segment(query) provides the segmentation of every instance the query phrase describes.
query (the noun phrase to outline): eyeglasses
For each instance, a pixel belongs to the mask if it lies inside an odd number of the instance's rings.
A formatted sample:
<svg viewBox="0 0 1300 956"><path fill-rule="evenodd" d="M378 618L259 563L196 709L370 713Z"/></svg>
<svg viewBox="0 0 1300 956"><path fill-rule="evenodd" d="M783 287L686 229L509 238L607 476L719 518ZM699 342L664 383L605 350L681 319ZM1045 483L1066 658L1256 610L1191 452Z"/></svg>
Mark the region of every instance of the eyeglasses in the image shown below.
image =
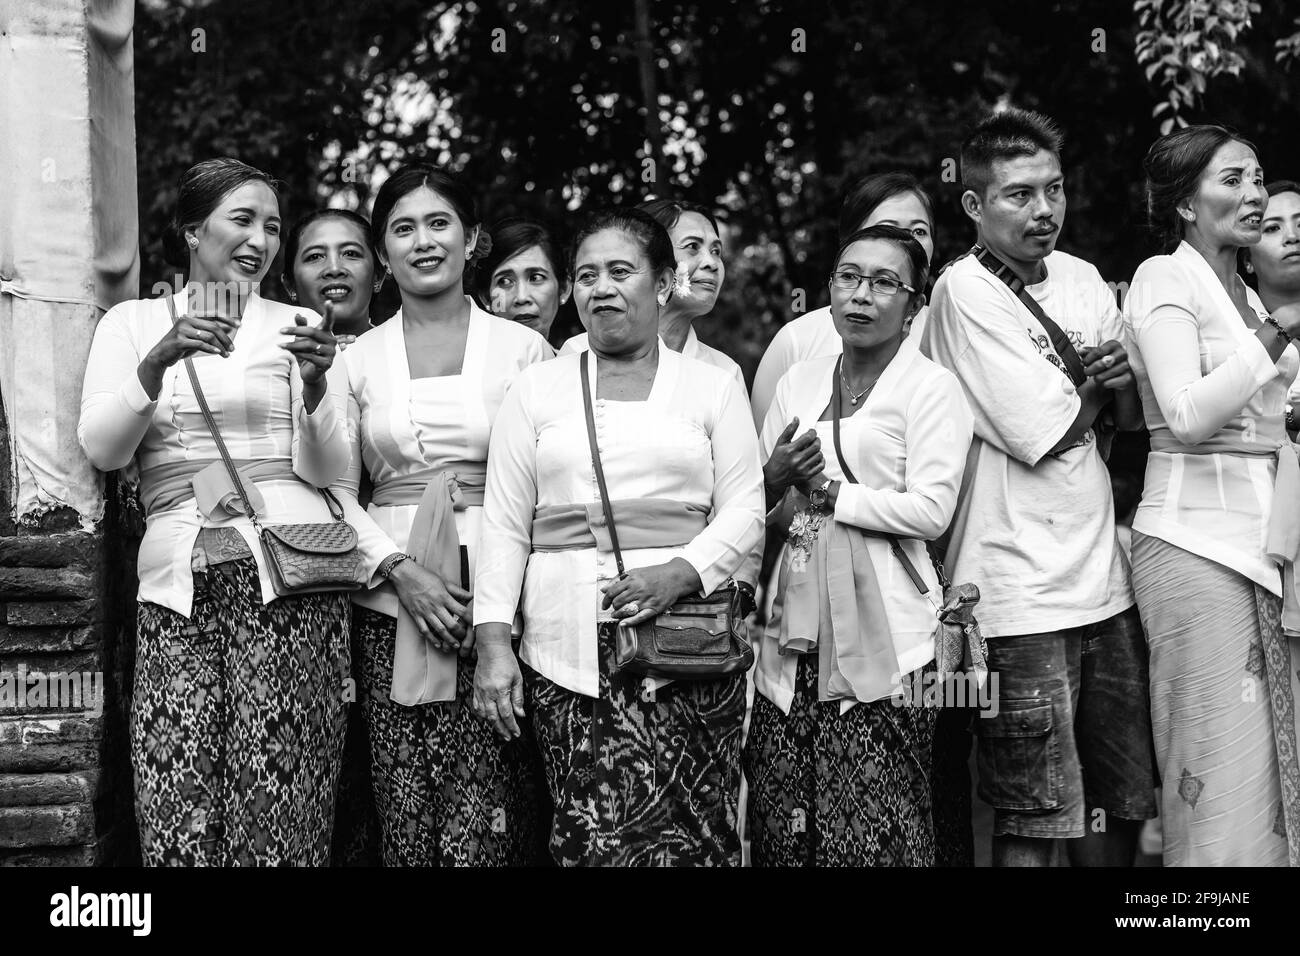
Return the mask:
<svg viewBox="0 0 1300 956"><path fill-rule="evenodd" d="M916 289L890 276L864 276L850 270L833 272L829 279L832 286L843 291L856 292L864 281L867 282L872 293L881 296L893 296L903 289L915 294Z"/></svg>

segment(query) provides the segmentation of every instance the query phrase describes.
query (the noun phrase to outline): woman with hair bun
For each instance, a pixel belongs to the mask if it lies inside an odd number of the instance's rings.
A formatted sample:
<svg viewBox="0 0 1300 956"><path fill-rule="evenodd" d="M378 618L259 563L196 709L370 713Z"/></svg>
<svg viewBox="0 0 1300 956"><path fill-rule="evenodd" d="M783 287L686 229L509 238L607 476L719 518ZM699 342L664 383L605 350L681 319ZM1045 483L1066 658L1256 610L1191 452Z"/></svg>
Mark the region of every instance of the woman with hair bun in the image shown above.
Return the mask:
<svg viewBox="0 0 1300 956"><path fill-rule="evenodd" d="M300 217L289 230L284 245L284 264L281 280L290 300L322 313L329 307L333 316L333 327L340 352L371 327L369 311L372 298L380 286L380 271L370 240L369 222L362 215L347 209L319 208ZM378 822L374 809L369 767L370 755L362 705L358 700L349 703L348 723L338 790L331 862L336 866L373 866L379 862ZM362 659L354 628L351 655L354 662ZM363 488L359 500L369 502L369 488Z"/></svg>
<svg viewBox="0 0 1300 956"><path fill-rule="evenodd" d="M511 218L496 223L492 231L493 247L478 269L480 301L494 314L521 324L548 338L559 308L567 301L572 289L566 259L560 246L549 229L540 223L522 218Z"/></svg>
<svg viewBox="0 0 1300 956"><path fill-rule="evenodd" d="M476 566L489 437L504 396L519 371L552 355L547 343L536 331L481 311L464 291L467 268L491 249L470 192L455 176L430 165L399 167L378 191L371 218L373 246L401 295L400 311L352 345L345 356L350 388L349 416L354 437L347 506L373 573L371 590L355 593L355 625L362 656L357 668L369 733L376 807L381 823L384 863L391 866L472 865L526 865L538 861L542 845L537 809L541 793L536 748L529 737L502 742L468 706L475 662L470 583ZM355 501L356 484L362 466L373 481L373 496L364 512Z"/></svg>
<svg viewBox="0 0 1300 956"><path fill-rule="evenodd" d="M741 845L736 832L740 742L746 701L744 673L677 681L641 677L615 664L616 627L650 620L689 594L713 592L734 574L762 534L762 473L743 389L728 373L661 347L658 331L673 281L674 259L667 230L641 210L607 209L591 213L571 246L576 306L590 334L590 349L523 371L506 399L497 422L489 468L475 622L482 655L475 677L474 707L507 739L519 739L526 706L541 747L554 813L550 834L551 855L561 865L642 866L740 865ZM597 446L622 558L612 551L593 472L592 442ZM518 656L511 647L511 623L521 610L526 625ZM590 379L590 414L584 410L584 379Z"/></svg>
<svg viewBox="0 0 1300 956"><path fill-rule="evenodd" d="M348 460L345 375L326 374L335 360L335 335L316 313L263 299L258 289L280 245L281 218L274 183L268 175L232 158L201 161L182 176L168 251L174 264L187 266L188 283L177 295L118 303L96 328L84 384L79 439L88 459L105 472L138 463L147 528L139 549L138 648L129 728L141 853L146 865L324 865L328 860L344 729L349 601L341 592L276 596L256 531L241 506L190 379L195 376L255 509L265 524L330 522L330 510L318 490L343 476Z"/></svg>
<svg viewBox="0 0 1300 956"><path fill-rule="evenodd" d="M321 208L304 215L291 228L286 239L282 283L290 300L323 313L327 302L331 304L334 318L334 330L341 343L349 344L371 327L369 308L373 296L383 283L376 255L370 243L369 222L358 213L345 209Z"/></svg>
<svg viewBox="0 0 1300 956"><path fill-rule="evenodd" d="M660 316L659 336L667 347L685 356L719 368L745 386L743 374L736 362L724 353L701 342L694 328L694 323L714 309L725 279L726 269L717 219L707 207L691 202L662 199L642 203L638 207L665 228L671 240L675 264L673 291ZM561 348L562 355L588 349L588 333L581 333L567 340Z"/></svg>
<svg viewBox="0 0 1300 956"><path fill-rule="evenodd" d="M1137 379L1151 443L1142 498L1133 523L1132 580L1150 651L1150 687L1155 748L1162 780L1164 865L1300 865L1300 773L1296 761L1296 671L1300 658L1294 637L1300 622L1294 575L1295 542L1300 539L1300 468L1284 428L1284 400L1300 361L1291 340L1300 334L1300 304L1268 310L1237 274L1238 252L1259 243L1266 201L1262 172L1253 144L1221 126L1191 126L1157 139L1145 159L1148 210L1170 253L1143 261L1135 274L1123 309L1129 359Z"/></svg>

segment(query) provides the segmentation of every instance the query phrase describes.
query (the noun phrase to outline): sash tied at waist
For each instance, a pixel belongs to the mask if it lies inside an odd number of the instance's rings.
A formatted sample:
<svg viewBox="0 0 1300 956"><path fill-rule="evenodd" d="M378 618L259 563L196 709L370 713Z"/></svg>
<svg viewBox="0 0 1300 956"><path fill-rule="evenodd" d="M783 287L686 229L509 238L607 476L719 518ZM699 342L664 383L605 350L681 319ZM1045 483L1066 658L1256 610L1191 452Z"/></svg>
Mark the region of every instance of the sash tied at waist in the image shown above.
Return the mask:
<svg viewBox="0 0 1300 956"><path fill-rule="evenodd" d="M1184 446L1165 438L1152 438L1152 451L1176 454L1220 454L1249 458L1266 458L1275 456L1277 465L1273 488L1273 497L1268 521L1265 554L1281 567L1283 600L1282 625L1287 636L1300 636L1300 592L1297 588L1295 565L1300 559L1300 447L1287 440L1281 441L1273 450L1261 449L1257 451L1224 445L1211 441L1192 446Z"/></svg>
<svg viewBox="0 0 1300 956"><path fill-rule="evenodd" d="M173 509L193 498L202 514L214 520L246 514L224 464L220 459L201 459L164 462L142 470L140 477L140 493L146 516ZM256 482L274 480L301 481L294 471L289 459L234 460L255 513L265 516L265 501L256 486Z"/></svg>
<svg viewBox="0 0 1300 956"><path fill-rule="evenodd" d="M453 513L483 504L486 472L484 463L473 462L408 474L375 485L371 503L380 506L417 505L406 549L421 567L431 570L445 580L461 585L460 542ZM399 603L390 698L396 703L407 706L456 700L458 659L455 651L438 651L424 638L411 615ZM466 615L466 624L472 623L472 604Z"/></svg>
<svg viewBox="0 0 1300 956"><path fill-rule="evenodd" d="M827 518L820 528L808 552L801 553L793 547L783 548L776 603L765 636L775 639L780 656L764 654L759 663L775 686L782 668L781 656L817 652L819 665L818 701L847 699L868 702L890 696L900 672L898 660L874 565L868 552L867 533Z"/></svg>
<svg viewBox="0 0 1300 956"><path fill-rule="evenodd" d="M611 503L621 551L682 546L690 543L706 527L707 511L703 507L671 499L616 499ZM598 500L593 502L545 506L536 509L532 529L532 550L538 552L553 552L594 548L607 552L614 551L601 504Z"/></svg>

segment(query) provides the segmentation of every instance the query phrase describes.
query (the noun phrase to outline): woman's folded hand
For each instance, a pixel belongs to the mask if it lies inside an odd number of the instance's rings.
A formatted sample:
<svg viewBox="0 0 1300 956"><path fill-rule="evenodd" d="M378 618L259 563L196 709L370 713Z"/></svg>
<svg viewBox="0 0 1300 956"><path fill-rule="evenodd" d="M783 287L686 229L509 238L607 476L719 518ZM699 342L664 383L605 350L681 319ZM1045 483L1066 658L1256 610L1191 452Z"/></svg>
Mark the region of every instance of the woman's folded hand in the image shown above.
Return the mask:
<svg viewBox="0 0 1300 956"><path fill-rule="evenodd" d="M438 649L446 651L460 650L467 636L470 622L468 603L472 597L471 592L444 580L440 576L410 560L404 560L394 568L389 579L393 584L401 604L414 620L422 635Z"/></svg>
<svg viewBox="0 0 1300 956"><path fill-rule="evenodd" d="M698 573L685 559L677 557L666 563L627 571L603 589L602 608L613 608L622 625L633 626L651 619L673 605L684 595L699 591L702 586Z"/></svg>

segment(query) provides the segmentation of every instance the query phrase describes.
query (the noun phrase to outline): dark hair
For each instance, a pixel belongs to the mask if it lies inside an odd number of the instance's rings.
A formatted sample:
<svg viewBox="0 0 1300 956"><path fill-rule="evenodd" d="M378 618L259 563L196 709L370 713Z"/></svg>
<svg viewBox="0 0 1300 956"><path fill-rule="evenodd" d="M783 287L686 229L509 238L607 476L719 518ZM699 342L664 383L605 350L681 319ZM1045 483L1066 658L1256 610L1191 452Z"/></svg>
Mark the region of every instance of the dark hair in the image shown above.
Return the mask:
<svg viewBox="0 0 1300 956"><path fill-rule="evenodd" d="M624 232L635 240L648 259L652 270L656 275L665 269L676 270L676 262L667 228L649 214L638 208L604 207L589 214L572 240L569 252L569 272L573 273L576 262L576 257L582 243L591 236L607 229L615 229Z"/></svg>
<svg viewBox="0 0 1300 956"><path fill-rule="evenodd" d="M992 182L992 166L995 161L1035 155L1041 151L1046 151L1059 158L1063 140L1062 133L1053 121L1041 113L1015 108L1009 108L989 115L979 122L961 146L960 167L963 188L976 192L982 199Z"/></svg>
<svg viewBox="0 0 1300 956"><path fill-rule="evenodd" d="M521 218L507 218L499 221L492 226L492 245L489 254L484 258L478 271L478 291L483 303L488 301L490 281L493 273L502 263L527 250L535 247L540 248L550 264L558 283L562 286L568 277L569 265L560 244L545 225L537 221Z"/></svg>
<svg viewBox="0 0 1300 956"><path fill-rule="evenodd" d="M468 188L452 174L429 164L418 163L402 165L386 180L377 193L372 209L370 226L372 245L376 252L386 252L384 237L392 211L400 199L422 187L431 189L450 203L466 233L481 224L475 200ZM470 256L470 264L486 256L491 251L492 241L487 229L480 229L477 242Z"/></svg>
<svg viewBox="0 0 1300 956"><path fill-rule="evenodd" d="M1265 186L1266 193L1270 198L1283 193L1291 192L1300 194L1300 183L1292 180L1277 180Z"/></svg>
<svg viewBox="0 0 1300 956"><path fill-rule="evenodd" d="M910 284L918 291L913 295L923 295L928 281L929 271L928 259L924 249L909 231L893 225L879 223L853 232L841 241L834 258L834 264L838 265L840 259L849 247L862 240L882 240L894 243L906 253L912 269L912 275Z"/></svg>
<svg viewBox="0 0 1300 956"><path fill-rule="evenodd" d="M1284 193L1294 193L1300 196L1300 183L1293 180L1278 180L1264 186L1269 199ZM1246 282L1257 289L1258 283L1254 273L1246 269L1246 265L1250 260L1250 247L1240 247L1238 251L1238 272Z"/></svg>
<svg viewBox="0 0 1300 956"><path fill-rule="evenodd" d="M897 195L912 193L918 197L925 208L932 228L934 221L934 212L931 198L914 176L904 172L889 172L868 176L858 181L846 194L842 204L839 219L839 234L841 238L857 230L879 205Z"/></svg>
<svg viewBox="0 0 1300 956"><path fill-rule="evenodd" d="M351 210L335 208L322 208L303 215L293 225L287 235L284 245L283 279L289 286L293 286L293 274L295 262L303 234L309 226L319 221L331 218L344 220L359 228L362 238L362 243L371 258L372 266L377 266L377 257L371 241L370 224L365 217Z"/></svg>
<svg viewBox="0 0 1300 956"><path fill-rule="evenodd" d="M185 229L201 225L228 194L248 182L257 181L265 183L273 192L278 190L279 183L268 174L233 158L221 157L200 162L189 168L180 178L175 210L163 237L163 251L167 262L182 268L189 265L190 251L184 236Z"/></svg>
<svg viewBox="0 0 1300 956"><path fill-rule="evenodd" d="M1235 140L1255 151L1255 146L1231 129L1217 125L1192 125L1171 132L1158 138L1151 146L1143 162L1146 179L1146 203L1148 219L1153 233L1164 248L1173 248L1182 238L1185 224L1177 211L1178 204L1196 194L1201 175L1214 155L1224 145Z"/></svg>
<svg viewBox="0 0 1300 956"><path fill-rule="evenodd" d="M687 212L697 213L705 218L712 226L716 232L721 232L718 222L712 210L705 206L694 202L662 199L643 202L636 207L650 215L668 230L676 226L682 215Z"/></svg>

